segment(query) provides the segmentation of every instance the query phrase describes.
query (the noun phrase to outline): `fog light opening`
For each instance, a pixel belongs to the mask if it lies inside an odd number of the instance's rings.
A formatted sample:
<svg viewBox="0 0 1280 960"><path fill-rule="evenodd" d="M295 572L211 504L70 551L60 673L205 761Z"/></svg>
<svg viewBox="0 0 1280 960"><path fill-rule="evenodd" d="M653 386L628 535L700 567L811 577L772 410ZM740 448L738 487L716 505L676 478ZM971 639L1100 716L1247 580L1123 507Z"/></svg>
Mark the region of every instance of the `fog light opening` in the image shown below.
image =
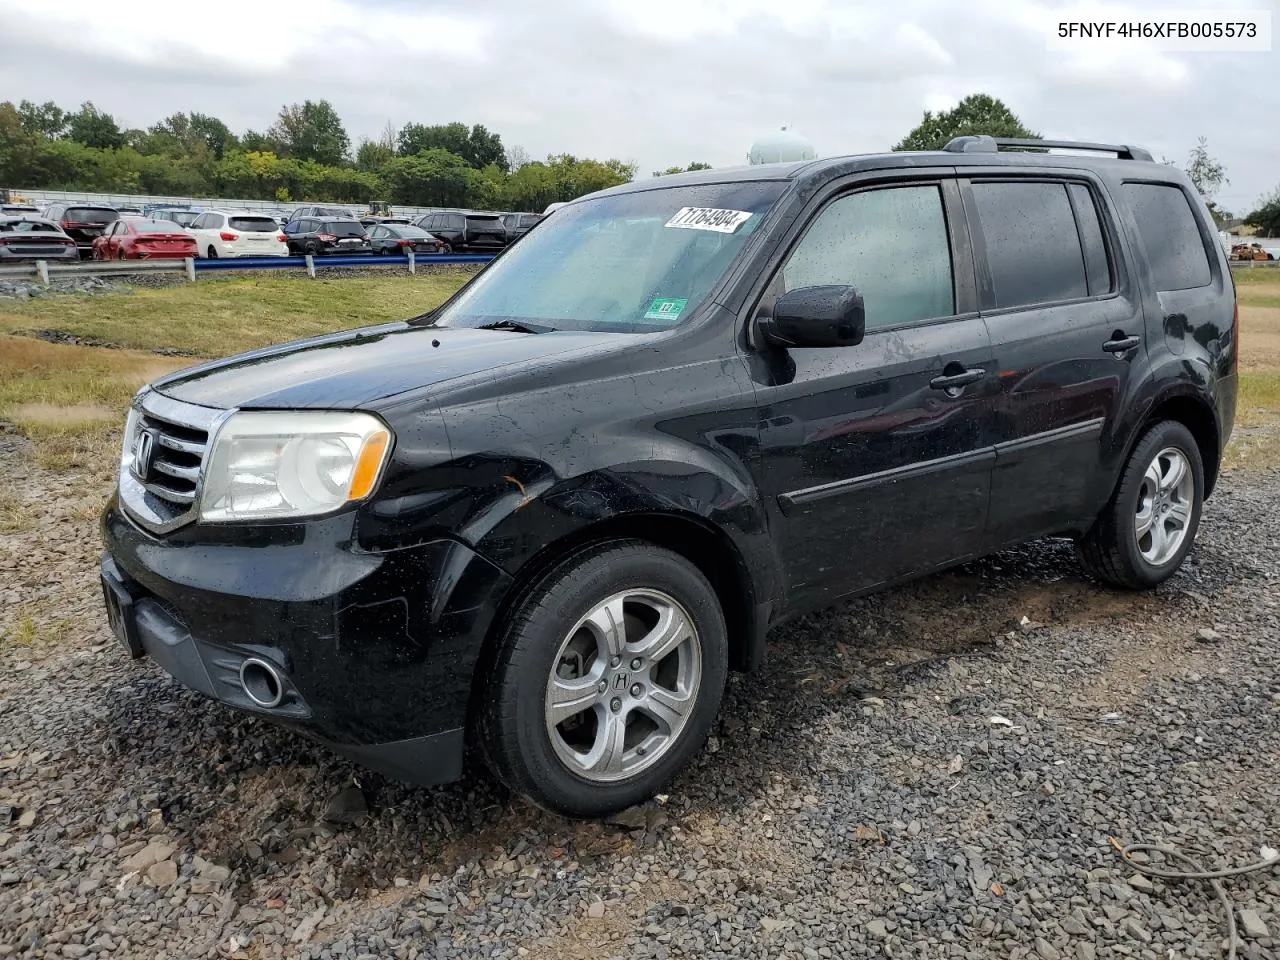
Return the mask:
<svg viewBox="0 0 1280 960"><path fill-rule="evenodd" d="M281 703L283 696L283 684L275 668L266 662L256 658L251 658L244 661L239 671L240 681L246 695L257 705L263 708L274 708Z"/></svg>

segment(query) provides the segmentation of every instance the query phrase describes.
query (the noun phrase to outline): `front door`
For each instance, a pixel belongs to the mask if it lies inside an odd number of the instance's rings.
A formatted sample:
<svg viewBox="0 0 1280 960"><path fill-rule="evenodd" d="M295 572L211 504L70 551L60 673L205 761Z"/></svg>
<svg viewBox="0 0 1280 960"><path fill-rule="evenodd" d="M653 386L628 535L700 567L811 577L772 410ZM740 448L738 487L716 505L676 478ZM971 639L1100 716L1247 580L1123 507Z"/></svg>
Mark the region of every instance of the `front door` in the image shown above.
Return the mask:
<svg viewBox="0 0 1280 960"><path fill-rule="evenodd" d="M862 343L854 347L767 349L754 353L761 443L759 484L777 528L792 605L812 606L977 552L986 519L992 460L987 414L997 386L984 321L973 310L972 265L954 184L944 179L864 189L836 198L819 211L775 277L761 309L786 290L821 284L853 284L863 296L868 329Z"/></svg>

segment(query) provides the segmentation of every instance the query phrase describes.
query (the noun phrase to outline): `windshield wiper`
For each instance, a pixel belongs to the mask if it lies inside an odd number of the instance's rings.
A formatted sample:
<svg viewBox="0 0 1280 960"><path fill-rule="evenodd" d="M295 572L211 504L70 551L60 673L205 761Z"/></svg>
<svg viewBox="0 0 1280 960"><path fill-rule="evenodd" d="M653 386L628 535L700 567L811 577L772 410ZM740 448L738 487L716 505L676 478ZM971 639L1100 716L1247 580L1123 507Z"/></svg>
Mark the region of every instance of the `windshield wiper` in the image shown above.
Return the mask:
<svg viewBox="0 0 1280 960"><path fill-rule="evenodd" d="M477 326L473 329L492 330L508 330L533 334L545 333L555 331L554 327L509 319L504 319Z"/></svg>

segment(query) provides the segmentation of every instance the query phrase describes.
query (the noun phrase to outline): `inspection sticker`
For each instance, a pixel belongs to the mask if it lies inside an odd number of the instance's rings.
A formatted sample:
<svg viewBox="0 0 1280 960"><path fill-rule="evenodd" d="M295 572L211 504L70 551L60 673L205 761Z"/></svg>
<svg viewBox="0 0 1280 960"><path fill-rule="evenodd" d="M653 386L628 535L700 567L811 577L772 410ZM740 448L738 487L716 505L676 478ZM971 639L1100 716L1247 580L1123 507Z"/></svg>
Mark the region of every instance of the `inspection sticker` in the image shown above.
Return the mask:
<svg viewBox="0 0 1280 960"><path fill-rule="evenodd" d="M655 298L651 303L648 311L644 314L643 319L650 320L662 320L673 321L677 319L687 304L687 299Z"/></svg>
<svg viewBox="0 0 1280 960"><path fill-rule="evenodd" d="M681 209L664 225L669 228L696 229L724 233L733 233L752 216L751 212L727 209L686 207Z"/></svg>

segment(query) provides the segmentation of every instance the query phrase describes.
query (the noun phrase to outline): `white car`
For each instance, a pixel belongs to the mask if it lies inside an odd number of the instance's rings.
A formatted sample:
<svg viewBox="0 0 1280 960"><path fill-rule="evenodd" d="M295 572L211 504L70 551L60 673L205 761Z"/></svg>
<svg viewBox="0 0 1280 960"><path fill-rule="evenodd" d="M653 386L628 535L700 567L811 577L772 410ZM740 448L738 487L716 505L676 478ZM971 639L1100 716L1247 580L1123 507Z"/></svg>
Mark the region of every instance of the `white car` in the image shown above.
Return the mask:
<svg viewBox="0 0 1280 960"><path fill-rule="evenodd" d="M218 211L206 211L194 220L186 231L196 239L198 256L211 259L231 257L288 256L289 252L284 235L277 221L268 215L246 212Z"/></svg>

